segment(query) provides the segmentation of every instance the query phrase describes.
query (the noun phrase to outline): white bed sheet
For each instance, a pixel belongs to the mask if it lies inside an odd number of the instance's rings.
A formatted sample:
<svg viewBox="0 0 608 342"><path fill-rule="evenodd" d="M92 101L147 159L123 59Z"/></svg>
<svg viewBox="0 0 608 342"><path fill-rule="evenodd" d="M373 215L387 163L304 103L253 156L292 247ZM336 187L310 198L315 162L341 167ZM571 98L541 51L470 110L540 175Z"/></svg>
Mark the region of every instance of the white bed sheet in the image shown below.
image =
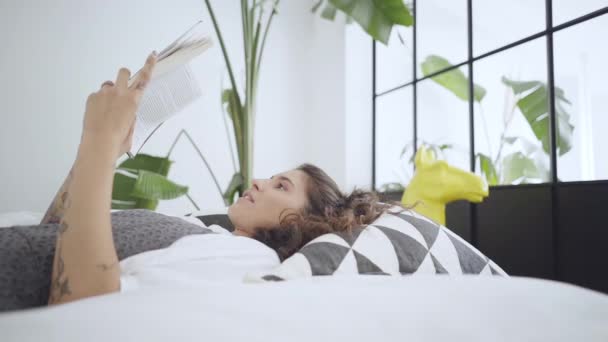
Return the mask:
<svg viewBox="0 0 608 342"><path fill-rule="evenodd" d="M260 284L212 284L191 288L147 290L96 297L64 305L0 315L0 340L5 341L216 341L418 341L586 341L608 341L608 296L568 284L537 279L514 277L509 278L468 276L457 277L439 276L392 277L378 276L335 276Z"/></svg>
<svg viewBox="0 0 608 342"><path fill-rule="evenodd" d="M0 213L0 228L4 228L19 225L35 225L39 224L45 214L43 213L28 211L15 211L13 212L8 212Z"/></svg>

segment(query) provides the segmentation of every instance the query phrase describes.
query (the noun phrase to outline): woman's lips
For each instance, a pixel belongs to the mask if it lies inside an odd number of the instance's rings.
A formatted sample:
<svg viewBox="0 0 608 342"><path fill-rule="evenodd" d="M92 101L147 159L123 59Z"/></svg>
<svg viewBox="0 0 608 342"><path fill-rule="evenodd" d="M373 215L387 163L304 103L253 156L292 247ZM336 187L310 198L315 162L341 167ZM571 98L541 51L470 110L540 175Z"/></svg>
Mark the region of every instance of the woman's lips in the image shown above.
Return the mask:
<svg viewBox="0 0 608 342"><path fill-rule="evenodd" d="M242 197L246 199L252 203L256 202L255 201L252 195L251 196L251 191L248 190L247 192L246 190Z"/></svg>

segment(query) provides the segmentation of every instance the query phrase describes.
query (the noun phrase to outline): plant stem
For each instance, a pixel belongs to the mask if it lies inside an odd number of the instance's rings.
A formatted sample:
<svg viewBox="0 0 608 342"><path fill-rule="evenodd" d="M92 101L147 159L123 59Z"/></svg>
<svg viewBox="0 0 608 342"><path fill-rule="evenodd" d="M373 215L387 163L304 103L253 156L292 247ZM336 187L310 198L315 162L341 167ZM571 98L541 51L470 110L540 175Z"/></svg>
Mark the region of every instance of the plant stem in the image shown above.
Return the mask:
<svg viewBox="0 0 608 342"><path fill-rule="evenodd" d="M509 115L509 121L505 122L503 131L501 135L500 144L498 152L496 158L494 162L494 165L499 165L497 164L500 159L503 148L505 141L506 133L514 116L513 113L515 111L516 105L514 104L511 108L511 115Z"/></svg>
<svg viewBox="0 0 608 342"><path fill-rule="evenodd" d="M247 14L248 5L247 0L241 0L241 17L242 21L243 39L243 43L244 53L245 59L247 59L249 55L248 37L249 37L248 29L249 27L247 19L248 19Z"/></svg>
<svg viewBox="0 0 608 342"><path fill-rule="evenodd" d="M196 209L196 210L200 210L199 206L196 204L188 193L186 193L186 195L187 197Z"/></svg>
<svg viewBox="0 0 608 342"><path fill-rule="evenodd" d="M237 83L236 83L231 65L228 54L218 24L209 0L205 0L206 5L213 23L218 39L229 75L230 80L239 106L241 103L240 97L238 93Z"/></svg>
<svg viewBox="0 0 608 342"><path fill-rule="evenodd" d="M230 155L233 167L233 172L236 173L237 171L234 149L232 145L232 139L231 137L228 123L226 119L227 113L225 113L223 103L221 103L222 111L222 116L224 123L227 138L230 152Z"/></svg>
<svg viewBox="0 0 608 342"><path fill-rule="evenodd" d="M489 150L489 156L493 156L493 150L490 137L489 138L489 133L487 123L481 102L478 102L480 115L484 129L485 137L487 141Z"/></svg>
<svg viewBox="0 0 608 342"><path fill-rule="evenodd" d="M189 134L183 128L178 134L171 147L167 156L168 159L172 152L178 140L182 135L186 136L200 157L203 161L209 172L212 178L221 197L223 198L223 193L219 184L209 164L203 154L193 140Z"/></svg>
<svg viewBox="0 0 608 342"><path fill-rule="evenodd" d="M264 32L261 45L260 47L259 56L257 57L256 74L259 74L261 62L266 40L272 21L273 18L276 13L276 7L278 4L280 0L275 0L273 6L272 10L268 18L268 19Z"/></svg>

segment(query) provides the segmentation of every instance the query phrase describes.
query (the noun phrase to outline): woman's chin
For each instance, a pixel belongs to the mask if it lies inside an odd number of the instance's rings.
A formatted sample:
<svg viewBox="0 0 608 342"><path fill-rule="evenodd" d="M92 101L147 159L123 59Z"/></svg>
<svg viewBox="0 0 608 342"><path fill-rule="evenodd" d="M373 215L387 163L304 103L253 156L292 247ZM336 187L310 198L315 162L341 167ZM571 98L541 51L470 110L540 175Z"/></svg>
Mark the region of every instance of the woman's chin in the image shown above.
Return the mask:
<svg viewBox="0 0 608 342"><path fill-rule="evenodd" d="M231 216L237 215L237 217L239 213L243 213L243 210L247 210L245 209L249 207L254 203L252 203L246 199L241 197L236 201L228 207L228 215Z"/></svg>
<svg viewBox="0 0 608 342"><path fill-rule="evenodd" d="M235 204L248 205L252 205L255 204L248 199L244 197L240 197L235 203Z"/></svg>

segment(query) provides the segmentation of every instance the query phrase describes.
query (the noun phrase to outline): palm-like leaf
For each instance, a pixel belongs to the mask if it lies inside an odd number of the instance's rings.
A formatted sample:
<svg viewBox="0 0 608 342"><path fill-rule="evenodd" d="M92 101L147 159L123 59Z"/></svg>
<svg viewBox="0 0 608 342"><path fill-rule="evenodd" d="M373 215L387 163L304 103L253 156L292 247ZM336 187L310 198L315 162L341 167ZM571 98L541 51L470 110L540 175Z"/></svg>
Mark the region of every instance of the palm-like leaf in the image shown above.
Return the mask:
<svg viewBox="0 0 608 342"><path fill-rule="evenodd" d="M151 200L156 200L160 199L165 200L174 199L187 193L188 187L179 185L169 180L165 177L159 174L143 170L139 170L133 189L132 195L139 198Z"/></svg>
<svg viewBox="0 0 608 342"><path fill-rule="evenodd" d="M158 157L145 154L138 154L133 158L127 159L121 163L118 167L118 169L134 169L138 170L141 169L157 173L167 177L172 161L167 158L162 157Z"/></svg>
<svg viewBox="0 0 608 342"><path fill-rule="evenodd" d="M465 101L468 101L468 94L469 80L460 69L454 69L434 76L430 78L450 91L459 98ZM435 55L429 55L421 65L422 72L424 76L428 76L440 71L452 67L452 64L445 58ZM484 88L474 83L474 97L475 101L479 102L484 98L486 91Z"/></svg>
<svg viewBox="0 0 608 342"><path fill-rule="evenodd" d="M153 210L157 207L159 200L173 199L181 196L187 193L188 188L170 181L166 177L172 162L168 158L158 157L142 154L138 154L133 158L127 160L120 164L117 171L114 176L112 196L112 209L128 209L143 208Z"/></svg>
<svg viewBox="0 0 608 342"><path fill-rule="evenodd" d="M482 173L486 179L487 182L490 186L498 184L499 180L499 175L490 157L482 153L478 153L477 156L480 161L480 168Z"/></svg>
<svg viewBox="0 0 608 342"><path fill-rule="evenodd" d="M543 149L546 153L550 153L550 138L548 100L548 91L545 83L538 81L531 81L523 82L513 81L503 76L502 82L513 90L514 94L520 98L517 102L517 106L523 114L535 135L542 143ZM574 127L570 122L570 114L565 110L565 105L571 103L565 98L564 91L560 88L555 86L556 133L557 139L556 147L560 156L568 152L572 147L572 138Z"/></svg>
<svg viewBox="0 0 608 342"><path fill-rule="evenodd" d="M404 4L403 0L327 0L321 15L324 18L331 20L335 19L336 10L340 10L350 19L356 21L371 37L387 45L392 30L395 25L412 26L414 20L408 7ZM312 11L316 12L322 4L324 0L320 0L313 6Z"/></svg>

